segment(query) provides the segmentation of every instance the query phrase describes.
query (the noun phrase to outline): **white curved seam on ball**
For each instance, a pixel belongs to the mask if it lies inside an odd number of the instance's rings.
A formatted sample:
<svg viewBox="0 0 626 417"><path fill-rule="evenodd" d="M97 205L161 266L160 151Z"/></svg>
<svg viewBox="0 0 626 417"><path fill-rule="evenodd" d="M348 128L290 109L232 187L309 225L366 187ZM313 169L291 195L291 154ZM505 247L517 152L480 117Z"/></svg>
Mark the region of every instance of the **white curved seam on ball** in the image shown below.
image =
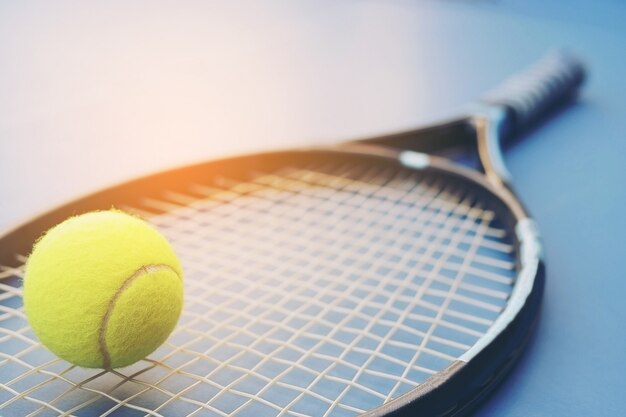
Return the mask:
<svg viewBox="0 0 626 417"><path fill-rule="evenodd" d="M167 270L174 272L176 276L180 278L179 273L171 266L164 264L149 264L141 267L125 280L115 293L110 302L101 324L99 335L99 345L103 360L103 368L108 370L111 366L111 358L106 343L106 333L110 318L114 310L117 301L124 292L127 289L139 278L153 272L157 272Z"/></svg>

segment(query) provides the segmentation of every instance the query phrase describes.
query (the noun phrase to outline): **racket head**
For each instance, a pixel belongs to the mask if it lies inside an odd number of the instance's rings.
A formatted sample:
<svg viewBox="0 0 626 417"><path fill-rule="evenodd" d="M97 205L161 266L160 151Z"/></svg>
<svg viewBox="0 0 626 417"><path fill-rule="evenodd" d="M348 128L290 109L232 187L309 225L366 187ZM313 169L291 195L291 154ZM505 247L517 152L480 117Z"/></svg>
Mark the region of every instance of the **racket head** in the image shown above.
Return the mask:
<svg viewBox="0 0 626 417"><path fill-rule="evenodd" d="M217 368L218 356L208 358L209 345L196 352L182 341L177 347L176 330L168 346L153 359L113 374L124 383L142 384L148 392L166 396L165 407L180 404L180 410L167 408L167 415L253 415L261 409L280 415L401 415L418 410L425 415L452 415L462 412L482 398L511 367L528 338L537 314L543 286L543 269L537 236L525 211L510 190L490 184L482 175L441 158L405 151L356 145L250 155L195 165L132 181L91 195L37 217L0 237L0 263L11 283L1 282L0 305L4 311L0 335L4 340L0 368L20 362L30 374L42 374L50 379L41 386L61 381L70 385L48 404L30 397L34 386L20 386L20 377L0 381L0 410L24 401L50 411L76 393L86 394L62 412L86 403L84 412L133 411L141 415L159 415L165 408L151 408L108 391L112 384L90 385L90 381L107 379L104 371L80 372L59 360L27 362L8 342L26 337L29 348L39 347L28 331L21 307L18 275L33 242L47 229L71 215L115 206L142 213L168 236L184 262L197 263L186 277L188 303L178 330L185 332L198 315L215 314L209 321L219 331L220 310L200 314L196 309L207 306L193 296L209 296L211 289L200 283L216 267L210 255L197 257L209 247L232 246L214 258L227 264L210 282L226 281L254 256L269 257L267 264L291 273L292 282L273 281L271 269L264 275L265 284L282 288L273 301L281 314L297 311L298 325L276 320L276 327L296 334L300 325L315 347L299 346L303 339L285 337L284 345L271 352L254 351L259 363L275 361L315 379L315 371L330 388L321 388L306 379L268 380L251 361L251 374L263 382L249 393L231 381L215 382L214 370L200 370L193 383L207 388L220 386L214 397L207 393L204 401L184 401L186 388L173 391L141 377L154 369L166 370L171 378L189 378L189 370L170 364L192 352L194 369L209 359ZM264 394L268 386L281 387L297 393L291 408ZM351 254L342 261L372 263L380 270L341 268L333 257L345 249ZM326 351L319 343L329 336L311 324L320 321L331 334L348 338L331 340L339 352ZM221 408L216 404L233 392L246 399L244 405ZM272 239L283 234L298 244L273 246L287 253L268 252ZM300 310L307 305L325 313L347 314L348 319L330 319ZM273 305L264 303L256 314L245 316L240 326L260 315L271 317ZM345 401L353 390L373 401L363 406ZM259 296L252 296L238 309L251 313ZM370 347L351 344L350 337L379 341ZM353 353L368 365L361 369L345 357ZM234 343L243 354L256 344L247 333L249 345ZM350 326L349 308L357 309L352 319L372 322ZM353 370L346 376L331 374L337 366ZM358 241L362 240L383 238L346 249L343 245ZM378 360L395 370L388 374L374 363ZM229 227L220 226L223 215L232 217ZM301 263L319 257L313 270ZM275 352L295 352L295 358L286 359ZM302 365L301 358L317 359L317 364ZM208 341L219 346L218 333L213 333ZM258 334L258 339L266 339L273 329ZM284 305L294 293L296 305ZM263 209L249 209L259 202L266 203ZM324 293L328 298L319 298L311 289ZM220 293L235 295L241 288ZM376 299L379 290L387 300ZM408 246L393 247L400 240ZM370 262L377 256L386 262ZM324 270L324 262L336 262ZM159 354L171 361L159 362ZM370 306L379 313L366 313Z"/></svg>

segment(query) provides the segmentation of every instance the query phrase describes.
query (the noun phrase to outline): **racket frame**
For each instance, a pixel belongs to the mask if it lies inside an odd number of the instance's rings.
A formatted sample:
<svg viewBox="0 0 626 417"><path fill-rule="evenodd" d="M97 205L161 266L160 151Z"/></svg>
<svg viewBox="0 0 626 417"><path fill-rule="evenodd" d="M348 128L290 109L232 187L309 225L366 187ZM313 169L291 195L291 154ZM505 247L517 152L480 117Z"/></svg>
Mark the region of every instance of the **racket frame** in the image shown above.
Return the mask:
<svg viewBox="0 0 626 417"><path fill-rule="evenodd" d="M427 415L455 415L471 407L492 390L510 369L527 342L539 309L544 279L544 268L538 234L533 222L510 189L501 182L493 182L485 175L444 158L417 152L383 147L361 142L334 146L254 154L193 165L151 175L102 190L47 212L0 236L1 247L12 248L24 256L41 233L69 216L93 210L109 209L113 206L127 205L143 209L142 199L161 198L163 190L180 191L181 186L221 175L237 178L241 176L241 167L263 170L283 165L285 161L316 159L367 159L369 163L413 170L448 175L472 184L476 189L488 194L503 207L500 211L508 214L502 217L510 223L509 228L516 231L515 249L520 255L515 289L504 311L483 337L461 358L414 389L363 415L369 417L388 415L397 416L409 415L416 406ZM21 262L16 258L9 259L7 251L0 251L0 264L17 267ZM453 122L456 129L463 123L470 126L477 121L470 118Z"/></svg>
<svg viewBox="0 0 626 417"><path fill-rule="evenodd" d="M102 190L51 210L0 234L0 247L11 250L0 250L0 265L19 268L36 239L46 230L70 216L93 210L108 209L113 205L143 208L145 199L161 198L163 190L180 191L181 186L222 175L236 179L243 172L249 172L259 165L285 166L284 160L296 161L313 157L370 159L372 163L452 176L487 194L501 207L499 211L510 230L514 230L514 246L517 256L515 287L504 310L483 336L456 361L415 388L364 414L368 417L381 416L410 416L417 406L423 415L452 416L463 414L478 404L510 370L529 340L538 318L545 278L545 269L540 238L535 224L512 190L509 174L502 160L500 142L527 128L552 110L574 97L585 76L584 66L572 56L557 54L498 89L470 111L458 117L420 129L328 147L318 147L298 150L268 152L201 163L151 175ZM431 153L447 155L449 150L467 150L468 146L476 146L483 174Z"/></svg>

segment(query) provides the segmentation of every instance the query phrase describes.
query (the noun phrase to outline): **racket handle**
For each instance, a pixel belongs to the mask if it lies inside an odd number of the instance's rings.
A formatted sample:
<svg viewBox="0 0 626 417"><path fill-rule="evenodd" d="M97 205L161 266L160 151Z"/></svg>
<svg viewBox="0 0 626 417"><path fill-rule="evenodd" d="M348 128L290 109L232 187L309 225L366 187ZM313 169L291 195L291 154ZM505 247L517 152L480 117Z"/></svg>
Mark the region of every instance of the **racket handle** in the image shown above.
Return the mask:
<svg viewBox="0 0 626 417"><path fill-rule="evenodd" d="M497 88L483 97L481 102L485 104L504 106L508 112L508 117L505 136L512 136L529 127L551 111L574 97L585 78L585 68L579 59L562 51L557 51L550 54L529 69L507 80Z"/></svg>

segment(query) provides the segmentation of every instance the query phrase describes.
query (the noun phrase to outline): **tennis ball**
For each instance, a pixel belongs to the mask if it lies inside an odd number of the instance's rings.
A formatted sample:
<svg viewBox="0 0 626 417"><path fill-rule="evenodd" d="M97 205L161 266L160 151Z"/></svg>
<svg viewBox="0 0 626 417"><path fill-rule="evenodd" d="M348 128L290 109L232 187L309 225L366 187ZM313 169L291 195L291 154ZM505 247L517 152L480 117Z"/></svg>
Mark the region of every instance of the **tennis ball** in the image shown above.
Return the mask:
<svg viewBox="0 0 626 417"><path fill-rule="evenodd" d="M49 230L37 241L26 263L23 297L26 315L34 332L44 345L61 358L83 367L112 369L127 366L147 356L165 341L177 323L183 304L182 270L179 261L167 240L143 220L117 210L92 212L70 218Z"/></svg>

